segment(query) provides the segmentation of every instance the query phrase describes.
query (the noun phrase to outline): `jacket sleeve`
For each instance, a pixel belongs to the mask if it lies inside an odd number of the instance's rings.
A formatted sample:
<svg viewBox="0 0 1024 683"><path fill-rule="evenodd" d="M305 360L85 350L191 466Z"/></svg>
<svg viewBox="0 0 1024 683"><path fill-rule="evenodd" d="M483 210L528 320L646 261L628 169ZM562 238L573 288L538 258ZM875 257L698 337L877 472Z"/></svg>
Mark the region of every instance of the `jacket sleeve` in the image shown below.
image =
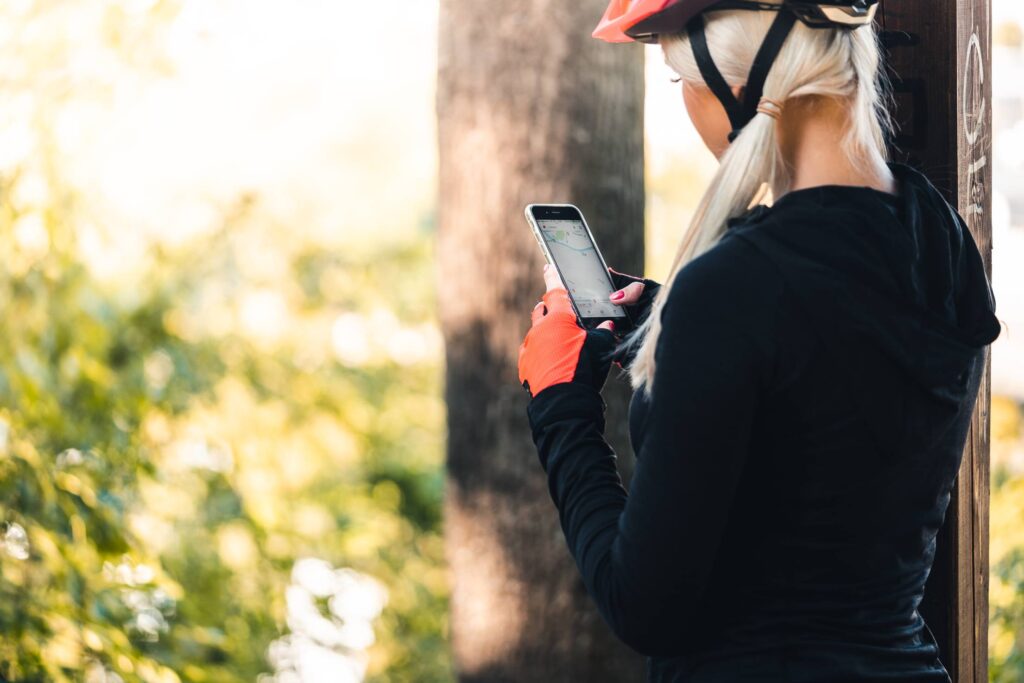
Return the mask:
<svg viewBox="0 0 1024 683"><path fill-rule="evenodd" d="M751 428L761 400L775 332L763 322L774 319L774 302L765 300L771 289L743 275L740 261L723 267L724 259L708 254L690 262L677 276L661 313L663 326L656 347L656 372L642 440L628 496L617 472L614 452L603 437L605 402L594 388L570 382L551 386L532 399L527 410L534 439L566 541L598 610L620 639L645 656L677 654L683 630L706 586L748 452Z"/></svg>

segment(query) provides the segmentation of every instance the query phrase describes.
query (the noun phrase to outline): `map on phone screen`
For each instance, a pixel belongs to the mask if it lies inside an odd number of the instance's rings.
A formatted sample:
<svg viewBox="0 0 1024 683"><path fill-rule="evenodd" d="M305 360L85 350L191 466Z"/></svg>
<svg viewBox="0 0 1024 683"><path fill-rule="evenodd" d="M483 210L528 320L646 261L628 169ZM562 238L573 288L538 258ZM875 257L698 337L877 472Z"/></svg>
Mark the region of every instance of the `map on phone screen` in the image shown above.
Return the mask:
<svg viewBox="0 0 1024 683"><path fill-rule="evenodd" d="M613 290L609 281L609 277L582 222L577 220L558 220L540 219L537 223L550 252L557 265L564 283L583 318L615 318L625 316L622 307L608 301Z"/></svg>

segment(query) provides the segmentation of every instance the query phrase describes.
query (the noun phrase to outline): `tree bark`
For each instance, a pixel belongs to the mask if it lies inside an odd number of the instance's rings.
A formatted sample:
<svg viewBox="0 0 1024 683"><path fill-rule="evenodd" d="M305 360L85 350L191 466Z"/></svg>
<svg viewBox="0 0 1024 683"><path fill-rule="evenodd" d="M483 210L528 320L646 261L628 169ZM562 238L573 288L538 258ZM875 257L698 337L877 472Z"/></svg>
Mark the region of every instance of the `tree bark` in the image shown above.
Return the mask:
<svg viewBox="0 0 1024 683"><path fill-rule="evenodd" d="M991 274L991 101L990 0L964 0L954 3L936 3L930 0L882 0L879 20L884 28L901 132L896 141L899 156L921 168L965 217L988 270ZM988 683L989 489L989 419L991 366L988 360L961 466L944 525L939 532L935 562L920 610L941 646L940 656L955 683Z"/></svg>
<svg viewBox="0 0 1024 683"><path fill-rule="evenodd" d="M446 550L452 576L451 637L456 670L461 681L638 681L643 679L643 660L616 640L592 605L566 547L529 432L525 411L528 396L517 380L518 348L529 325L529 313L543 292L542 257L522 213L529 202L573 202L583 211L610 266L639 275L643 270L644 199L643 176L643 53L641 45L609 45L590 38L607 0L503 2L441 0L437 105L440 169L437 280L441 321L446 347L445 395L448 408L447 476L445 498ZM628 383L614 370L604 392L609 408L607 435L623 463L633 461L626 430Z"/></svg>

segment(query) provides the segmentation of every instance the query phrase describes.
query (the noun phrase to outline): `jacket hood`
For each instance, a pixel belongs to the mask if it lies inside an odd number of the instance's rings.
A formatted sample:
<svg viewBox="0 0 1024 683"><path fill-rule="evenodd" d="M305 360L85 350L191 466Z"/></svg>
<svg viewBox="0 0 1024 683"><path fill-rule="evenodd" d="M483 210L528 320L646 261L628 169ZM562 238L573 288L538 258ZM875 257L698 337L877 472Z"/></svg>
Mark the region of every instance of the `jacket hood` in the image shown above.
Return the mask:
<svg viewBox="0 0 1024 683"><path fill-rule="evenodd" d="M823 186L789 192L771 207L760 206L730 222L726 235L744 238L776 264L836 364L838 374L844 375L883 451L932 445L945 431L943 427L965 408L972 410L985 347L998 337L1001 328L995 314L995 299L976 243L965 223L924 175L904 164L890 164L898 185L898 197L865 187Z"/></svg>

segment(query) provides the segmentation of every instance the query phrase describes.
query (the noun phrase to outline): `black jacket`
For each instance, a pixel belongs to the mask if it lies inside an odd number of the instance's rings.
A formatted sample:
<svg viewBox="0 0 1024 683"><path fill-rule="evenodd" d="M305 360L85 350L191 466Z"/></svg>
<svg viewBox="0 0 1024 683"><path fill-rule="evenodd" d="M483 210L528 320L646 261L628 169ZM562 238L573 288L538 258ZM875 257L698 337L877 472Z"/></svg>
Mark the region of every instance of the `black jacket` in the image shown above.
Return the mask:
<svg viewBox="0 0 1024 683"><path fill-rule="evenodd" d="M964 447L988 346L999 334L994 300L977 247L962 220L922 174L894 163L899 197L866 188L827 186L795 191L732 222L720 241L680 271L663 308L653 394L634 393L628 418L637 461L628 496L617 473L613 452L603 437L605 402L594 388L571 381L539 392L527 405L531 428L570 551L601 614L621 640L647 656L649 681L949 681L934 640L917 610Z"/></svg>

